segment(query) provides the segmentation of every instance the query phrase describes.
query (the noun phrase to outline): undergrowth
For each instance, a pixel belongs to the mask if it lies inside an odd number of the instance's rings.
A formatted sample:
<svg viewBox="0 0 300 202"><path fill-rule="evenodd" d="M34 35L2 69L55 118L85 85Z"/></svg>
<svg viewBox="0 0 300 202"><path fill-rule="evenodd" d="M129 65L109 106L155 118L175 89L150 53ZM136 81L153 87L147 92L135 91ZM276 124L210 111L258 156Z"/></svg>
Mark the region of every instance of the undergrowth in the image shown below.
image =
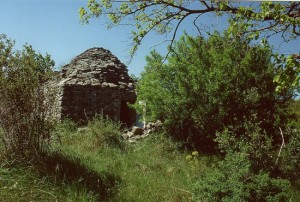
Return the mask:
<svg viewBox="0 0 300 202"><path fill-rule="evenodd" d="M0 201L10 202L17 201L59 201L63 202L68 201L95 201L96 199L95 194L91 191L83 187L78 187L76 183L72 184L58 183L55 182L55 176L41 176L34 168L30 167L10 168L0 167Z"/></svg>
<svg viewBox="0 0 300 202"><path fill-rule="evenodd" d="M58 125L52 134L51 145L47 153L43 154L37 162L30 166L8 166L2 157L0 167L0 201L195 201L200 200L203 195L199 196L197 190L206 190L208 183L212 182L212 188L223 179L217 177L221 157L205 155L195 151L183 151L178 149L179 146L164 134L153 134L145 139L132 144L124 141L121 137L120 127L107 120L95 119L84 128L79 128L72 122L66 121ZM300 197L300 191L295 186L290 195L291 201L297 201ZM231 187L227 187L225 191L231 189L239 191L233 187L240 181L232 181ZM224 165L228 172L232 172L230 166L236 165ZM201 182L203 175L212 176ZM237 168L237 174L244 171Z"/></svg>
<svg viewBox="0 0 300 202"><path fill-rule="evenodd" d="M94 126L107 124L112 131L116 131L108 122L102 123L97 122L91 122L87 128L81 129L77 132L69 133L67 131L61 136L59 149L61 153L69 158L79 158L81 163L85 166L100 173L109 173L119 177L120 181L116 189L118 189L114 196L112 196L114 201L190 201L192 198L192 187L193 179L201 172L205 172L208 167L206 166L207 158L203 157L203 160L199 157L198 165L191 165L186 157L186 153L178 151L177 146L168 138L162 134L156 134L135 144L130 144L121 139L116 138L111 134L110 138L104 138L101 134L102 128L99 132ZM118 144L112 144L112 139L114 143Z"/></svg>
<svg viewBox="0 0 300 202"><path fill-rule="evenodd" d="M127 143L121 137L120 126L106 120L97 119L92 121L86 128L78 128L74 123L67 121L57 126L52 136L51 148L31 167L22 167L13 169L3 166L1 169L1 179L6 179L0 183L0 199L5 199L5 201L192 201L192 187L193 181L200 172L206 172L208 168L205 163L209 161L207 157L197 157L197 166L194 162L190 164L190 159L186 157L188 154L177 149L177 145L163 134L155 134L134 144Z"/></svg>

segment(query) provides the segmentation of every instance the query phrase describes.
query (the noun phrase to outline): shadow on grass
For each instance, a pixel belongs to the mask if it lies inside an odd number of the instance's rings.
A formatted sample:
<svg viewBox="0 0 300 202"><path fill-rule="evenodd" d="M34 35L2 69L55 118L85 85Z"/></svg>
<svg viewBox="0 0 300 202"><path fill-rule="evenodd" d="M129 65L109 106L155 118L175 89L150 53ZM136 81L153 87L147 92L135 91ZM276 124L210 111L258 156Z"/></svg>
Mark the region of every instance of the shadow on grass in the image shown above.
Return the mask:
<svg viewBox="0 0 300 202"><path fill-rule="evenodd" d="M41 160L37 165L39 171L43 177L47 176L53 178L55 181L55 183L63 183L67 184L76 185L79 189L83 187L90 191L94 192L98 197L99 201L105 201L113 198L113 197L118 191L119 187L121 184L121 178L108 172L96 172L85 166L81 164L79 158L71 159L59 153L53 153L51 154L44 154Z"/></svg>

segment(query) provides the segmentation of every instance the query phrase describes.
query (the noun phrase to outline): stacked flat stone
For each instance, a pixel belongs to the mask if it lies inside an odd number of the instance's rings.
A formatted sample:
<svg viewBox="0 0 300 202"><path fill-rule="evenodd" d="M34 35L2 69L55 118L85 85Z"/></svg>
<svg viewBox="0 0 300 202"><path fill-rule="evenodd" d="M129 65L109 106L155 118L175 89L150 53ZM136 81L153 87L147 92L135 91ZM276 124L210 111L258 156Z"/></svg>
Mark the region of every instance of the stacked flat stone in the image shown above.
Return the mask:
<svg viewBox="0 0 300 202"><path fill-rule="evenodd" d="M134 82L132 78L128 76L128 71L126 66L114 55L110 51L103 48L91 48L86 51L73 59L69 64L62 67L62 75L63 81L65 85L75 85L73 84L82 85L88 85L97 86L101 85L103 87L121 88L121 89L125 88L128 90L134 90Z"/></svg>
<svg viewBox="0 0 300 202"><path fill-rule="evenodd" d="M135 112L127 107L125 103L134 103L136 99L136 95L134 81L128 74L127 67L115 56L108 50L101 48L91 48L73 59L69 64L61 68L61 79L58 85L60 89L60 96L59 100L61 119L69 118L77 122L86 122L97 114L100 114L116 121L122 121L128 125L132 125L135 121Z"/></svg>

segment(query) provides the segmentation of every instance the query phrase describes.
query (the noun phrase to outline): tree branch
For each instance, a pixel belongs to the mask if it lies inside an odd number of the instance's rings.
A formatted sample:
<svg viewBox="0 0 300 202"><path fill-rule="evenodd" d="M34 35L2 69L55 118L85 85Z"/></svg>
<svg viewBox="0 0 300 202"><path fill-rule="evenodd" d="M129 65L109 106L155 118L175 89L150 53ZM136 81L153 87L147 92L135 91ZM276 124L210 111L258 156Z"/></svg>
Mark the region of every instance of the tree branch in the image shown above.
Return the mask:
<svg viewBox="0 0 300 202"><path fill-rule="evenodd" d="M171 50L173 45L177 32L177 31L180 25L186 17L187 17L191 14L186 14L186 15L182 17L176 26L174 31L173 34L170 44L170 48ZM165 57L165 58L162 63L164 63L167 59L170 52L169 50L168 52Z"/></svg>
<svg viewBox="0 0 300 202"><path fill-rule="evenodd" d="M283 133L281 127L279 127L281 136L282 138L282 142L277 158L275 164L277 164L281 153L282 149L285 144Z"/></svg>

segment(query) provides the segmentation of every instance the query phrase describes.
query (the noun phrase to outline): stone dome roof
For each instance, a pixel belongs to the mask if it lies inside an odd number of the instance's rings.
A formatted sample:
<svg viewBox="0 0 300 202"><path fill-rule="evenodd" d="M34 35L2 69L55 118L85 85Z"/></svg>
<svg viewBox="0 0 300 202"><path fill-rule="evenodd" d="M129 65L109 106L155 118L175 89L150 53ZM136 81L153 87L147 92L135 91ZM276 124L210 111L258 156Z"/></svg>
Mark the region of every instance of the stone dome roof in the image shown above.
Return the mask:
<svg viewBox="0 0 300 202"><path fill-rule="evenodd" d="M70 63L62 67L61 73L63 85L87 85L107 87L112 87L127 88L134 89L134 81L128 74L128 70L126 66L114 55L108 50L103 48L96 48L96 47L87 50L83 53L74 58Z"/></svg>

